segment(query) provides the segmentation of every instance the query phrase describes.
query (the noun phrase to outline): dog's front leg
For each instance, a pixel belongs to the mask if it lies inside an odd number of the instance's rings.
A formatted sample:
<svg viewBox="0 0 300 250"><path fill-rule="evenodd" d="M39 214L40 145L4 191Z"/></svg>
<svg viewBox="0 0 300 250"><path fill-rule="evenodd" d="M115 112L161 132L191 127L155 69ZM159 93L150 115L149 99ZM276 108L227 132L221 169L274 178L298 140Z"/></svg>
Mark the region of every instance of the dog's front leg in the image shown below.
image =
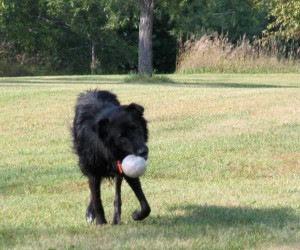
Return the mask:
<svg viewBox="0 0 300 250"><path fill-rule="evenodd" d="M115 180L116 190L114 204L114 212L113 225L119 225L121 222L121 208L122 204L121 197L121 187L123 179L121 176L117 176Z"/></svg>
<svg viewBox="0 0 300 250"><path fill-rule="evenodd" d="M103 207L101 199L101 194L100 190L101 186L101 179L97 177L89 177L89 186L91 193L91 202L89 206L88 205L88 210L90 209L92 212L91 208L91 204L93 206L94 210L94 215L96 218L96 224L99 225L106 224L107 222L105 218L104 210Z"/></svg>
<svg viewBox="0 0 300 250"><path fill-rule="evenodd" d="M146 218L150 214L151 210L146 198L143 192L139 178L131 178L126 176L126 180L138 199L141 206L141 211L137 211L133 212L132 217L135 220L142 220Z"/></svg>

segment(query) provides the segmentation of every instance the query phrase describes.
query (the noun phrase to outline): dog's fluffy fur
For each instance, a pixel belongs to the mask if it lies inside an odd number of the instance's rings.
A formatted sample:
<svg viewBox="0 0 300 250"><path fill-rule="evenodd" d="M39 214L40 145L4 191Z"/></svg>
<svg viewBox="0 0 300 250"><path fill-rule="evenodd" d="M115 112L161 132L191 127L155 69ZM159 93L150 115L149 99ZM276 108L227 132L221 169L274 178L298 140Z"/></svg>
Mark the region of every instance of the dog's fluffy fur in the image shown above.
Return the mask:
<svg viewBox="0 0 300 250"><path fill-rule="evenodd" d="M129 154L141 156L147 159L148 153L148 149L146 145L148 138L147 122L143 116L144 108L138 104L132 103L128 105L121 105L113 93L106 91L88 91L79 95L75 109L75 115L72 130L74 149L79 158L79 165L82 172L89 179L89 186L91 193L91 200L87 208L86 215L87 221L92 221L96 219L96 224L107 224L101 200L100 187L102 178L114 178L116 185L116 193L114 205L114 213L113 224L120 224L121 220L121 186L123 178L127 181L137 197L141 206L141 211L135 211L132 216L134 220L141 220L147 217L150 213L150 208L142 189L139 178L130 178L118 172L116 162L121 161Z"/></svg>

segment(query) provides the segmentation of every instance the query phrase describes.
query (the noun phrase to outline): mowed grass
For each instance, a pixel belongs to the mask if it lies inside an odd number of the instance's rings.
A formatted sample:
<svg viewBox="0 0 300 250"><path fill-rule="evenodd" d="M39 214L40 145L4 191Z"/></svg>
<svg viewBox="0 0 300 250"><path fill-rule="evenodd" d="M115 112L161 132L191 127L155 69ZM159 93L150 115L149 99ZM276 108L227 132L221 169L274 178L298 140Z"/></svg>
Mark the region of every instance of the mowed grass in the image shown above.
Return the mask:
<svg viewBox="0 0 300 250"><path fill-rule="evenodd" d="M200 75L168 75L173 83L124 83L125 76L97 76L0 78L0 249L7 249L300 249L300 75L294 74L250 75L204 74ZM150 138L149 142L150 154L147 173L141 178L144 190L152 209L150 217L140 222L132 221L131 214L140 205L125 182L122 191L123 203L122 226L107 225L99 227L85 222L84 214L89 198L87 182L78 169L76 156L72 153L70 133L76 96L83 91L96 88L115 92L122 103L136 102L145 106L145 115L149 122ZM107 218L110 222L113 215L114 184L106 180L103 184L103 200Z"/></svg>

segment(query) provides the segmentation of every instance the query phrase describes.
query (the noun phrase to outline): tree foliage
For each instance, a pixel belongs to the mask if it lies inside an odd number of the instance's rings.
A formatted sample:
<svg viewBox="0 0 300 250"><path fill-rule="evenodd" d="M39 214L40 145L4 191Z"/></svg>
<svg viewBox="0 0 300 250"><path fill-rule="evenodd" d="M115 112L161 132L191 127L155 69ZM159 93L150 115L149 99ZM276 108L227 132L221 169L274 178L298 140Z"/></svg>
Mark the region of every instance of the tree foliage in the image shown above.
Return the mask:
<svg viewBox="0 0 300 250"><path fill-rule="evenodd" d="M251 37L256 35L257 36L266 25L267 13L265 8L257 8L253 1L254 0L212 0L208 1L204 0L176 0L171 2L163 2L162 9L168 9L171 19L175 24L172 32L178 36L201 34L208 32L228 33L232 41L237 40L240 36L246 34Z"/></svg>
<svg viewBox="0 0 300 250"><path fill-rule="evenodd" d="M300 39L300 0L274 0L266 4L270 9L270 17L274 19L268 26L268 30L272 33L280 36L286 39Z"/></svg>
<svg viewBox="0 0 300 250"><path fill-rule="evenodd" d="M23 0L0 0L0 62L16 63L26 66L38 74L42 73L49 74L89 74L91 70L92 53L95 61L94 73L125 73L138 70L138 52L140 9L139 3L146 0ZM265 29L288 39L300 39L299 31L300 19L300 4L298 0L200 0L158 0L154 10L153 31L152 35L153 43L153 67L158 72L171 72L175 69L176 57L179 47L180 41L193 36L199 36L205 33L216 32L226 34L233 43L245 34L249 37L259 37Z"/></svg>

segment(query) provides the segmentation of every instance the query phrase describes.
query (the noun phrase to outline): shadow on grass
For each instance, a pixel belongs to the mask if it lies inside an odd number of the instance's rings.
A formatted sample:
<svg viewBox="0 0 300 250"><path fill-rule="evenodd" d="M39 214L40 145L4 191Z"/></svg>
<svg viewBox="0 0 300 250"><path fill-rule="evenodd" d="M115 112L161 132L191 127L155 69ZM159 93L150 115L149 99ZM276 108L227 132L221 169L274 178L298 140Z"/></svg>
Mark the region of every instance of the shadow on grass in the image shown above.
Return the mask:
<svg viewBox="0 0 300 250"><path fill-rule="evenodd" d="M107 225L102 229L109 234L117 233L118 237L118 241L130 241L134 242L137 238L142 239L151 244L159 238L163 241L166 240L165 244L169 244L168 242L180 239L183 243L187 239L190 243L197 242L200 236L208 241L208 245L207 249L212 249L217 243L220 236L226 234L223 244L226 249L243 249L252 247L262 242L271 243L275 240L281 241L283 239L289 242L297 242L299 236L297 232L300 230L299 217L294 213L293 209L287 207L279 208L262 208L240 207L205 206L191 205L185 205L187 206L171 207L168 215L160 216L151 216L141 223L133 222L128 225L115 227ZM41 240L43 235L55 239L56 235L64 234L67 240L75 235L87 235L86 241L98 237L96 233L91 237L91 232L96 232L100 230L96 226L92 225L89 227L76 227L69 226L58 228L40 229L32 227L28 228L22 227L0 229L0 247L3 239L3 247L12 247L22 240L28 244L31 240ZM137 235L136 227L138 227L139 234Z"/></svg>
<svg viewBox="0 0 300 250"><path fill-rule="evenodd" d="M292 209L287 207L277 208L262 208L240 207L207 206L195 205L185 205L187 206L172 207L169 209L170 215L154 217L151 222L156 229L168 239L174 240L174 233L167 233L170 231L180 232L180 239L187 240L193 242L200 238L206 239L207 245L205 249L214 249L220 244L216 249L249 249L264 244L268 245L273 244L279 244L283 242L290 244L299 242L300 218Z"/></svg>
<svg viewBox="0 0 300 250"><path fill-rule="evenodd" d="M6 87L20 85L20 86L25 85L41 85L45 84L49 85L50 84L57 85L88 84L92 85L101 84L119 84L124 83L124 77L120 76L111 76L104 75L100 76L68 76L62 77L58 76L54 77L53 76L49 77L20 77L4 78L0 78L0 87Z"/></svg>
<svg viewBox="0 0 300 250"><path fill-rule="evenodd" d="M147 86L154 86L177 87L188 87L211 88L247 88L251 89L262 88L299 88L300 86L293 85L289 85L283 86L284 85L266 84L241 83L237 83L209 82L211 83L202 82L200 78L199 81L185 82L184 80L180 81L175 81L171 79L165 78L159 79L159 81L153 82L135 81L131 83L130 82L126 83L126 78L118 78L106 76L100 76L98 77L55 77L43 79L37 78L27 78L29 79L19 78L8 79L6 78L0 79L0 87L6 87L18 85L49 84L64 84L68 85L75 84L88 84L93 85L110 84L135 84Z"/></svg>
<svg viewBox="0 0 300 250"><path fill-rule="evenodd" d="M265 84L245 83L236 83L226 82L228 83L220 82L208 82L210 83L200 81L198 82L173 81L175 82L157 83L145 83L145 85L155 85L160 86L158 85L173 87L186 87L213 88L244 88L248 89L273 88L300 88L300 86L292 85L285 85Z"/></svg>
<svg viewBox="0 0 300 250"><path fill-rule="evenodd" d="M243 225L249 226L254 225L265 225L271 227L282 227L287 224L293 225L300 227L299 221L300 217L296 216L291 208L262 208L240 207L231 207L209 206L186 205L188 206L175 207L170 209L170 215L166 216L158 216L153 219L153 223L156 223L164 225L175 225L186 224L202 226L208 225L218 227L227 227Z"/></svg>
<svg viewBox="0 0 300 250"><path fill-rule="evenodd" d="M183 83L183 86L188 86L208 88L248 88L252 89L261 88L300 88L297 86L284 86L280 85L264 84L254 84L248 83L250 84L244 83L221 83L223 82L217 83Z"/></svg>

